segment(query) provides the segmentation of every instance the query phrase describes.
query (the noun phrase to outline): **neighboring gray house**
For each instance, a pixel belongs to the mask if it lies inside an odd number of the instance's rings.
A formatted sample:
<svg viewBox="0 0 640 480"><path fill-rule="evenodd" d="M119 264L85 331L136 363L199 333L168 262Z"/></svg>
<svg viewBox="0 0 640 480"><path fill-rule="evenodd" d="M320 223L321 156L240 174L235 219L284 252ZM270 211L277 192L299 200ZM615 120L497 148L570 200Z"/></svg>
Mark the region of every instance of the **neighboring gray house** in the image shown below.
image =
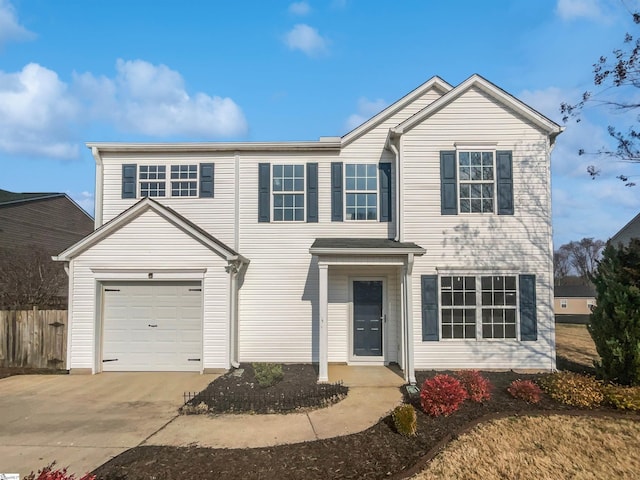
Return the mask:
<svg viewBox="0 0 640 480"><path fill-rule="evenodd" d="M623 227L614 235L613 235L609 241L614 245L621 244L627 245L632 238L640 238L640 214L638 214Z"/></svg>
<svg viewBox="0 0 640 480"><path fill-rule="evenodd" d="M36 250L49 258L75 243L92 232L94 225L93 218L64 193L16 193L0 189L0 270L11 258L15 254L19 255ZM66 301L68 285L63 284L60 294ZM0 278L0 290L3 282Z"/></svg>
<svg viewBox="0 0 640 480"><path fill-rule="evenodd" d="M70 295L68 364L73 374L120 370L223 370L242 362L316 362L320 381L328 380L328 363L359 365L399 364L408 382L415 382L415 369L555 369L551 228L550 151L563 128L483 78L475 74L455 88L436 76L343 137L321 137L319 141L211 143L89 143L96 162L96 231L57 256L68 266Z"/></svg>

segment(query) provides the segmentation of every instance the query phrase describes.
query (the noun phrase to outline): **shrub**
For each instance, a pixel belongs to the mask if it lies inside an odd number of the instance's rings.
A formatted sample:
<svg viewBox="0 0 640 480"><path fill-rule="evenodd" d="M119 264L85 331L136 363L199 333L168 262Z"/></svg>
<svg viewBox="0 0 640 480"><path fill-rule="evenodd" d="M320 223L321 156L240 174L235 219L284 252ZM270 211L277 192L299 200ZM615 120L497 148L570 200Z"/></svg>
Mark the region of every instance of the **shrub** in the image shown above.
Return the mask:
<svg viewBox="0 0 640 480"><path fill-rule="evenodd" d="M482 376L478 370L464 370L456 373L456 375L465 389L468 395L468 397L471 401L479 403L491 399L491 391L493 387L489 380Z"/></svg>
<svg viewBox="0 0 640 480"><path fill-rule="evenodd" d="M437 416L442 415L447 416L457 411L460 405L467 397L467 392L463 387L459 380L449 375L443 374L439 374L434 377L425 381L422 387L420 395L422 408L428 414L432 416Z"/></svg>
<svg viewBox="0 0 640 480"><path fill-rule="evenodd" d="M604 394L605 394L606 402L613 407L621 410L640 411L640 387L626 387L612 384L605 387Z"/></svg>
<svg viewBox="0 0 640 480"><path fill-rule="evenodd" d="M209 406L203 401L196 405L192 404L187 404L183 405L179 411L180 414L185 415L190 415L205 414L209 412Z"/></svg>
<svg viewBox="0 0 640 480"><path fill-rule="evenodd" d="M541 391L540 387L530 380L518 380L512 381L507 390L512 397L523 400L528 403L538 403L541 398Z"/></svg>
<svg viewBox="0 0 640 480"><path fill-rule="evenodd" d="M23 480L95 480L96 476L88 473L78 479L75 475L67 473L67 468L58 469L54 469L56 461L44 467L36 474L32 471L29 475L25 476Z"/></svg>
<svg viewBox="0 0 640 480"><path fill-rule="evenodd" d="M253 363L254 375L259 385L264 388L272 386L283 379L284 375L282 366L281 364L267 363Z"/></svg>
<svg viewBox="0 0 640 480"><path fill-rule="evenodd" d="M415 410L413 406L409 404L403 404L395 408L392 414L393 421L397 432L405 436L415 436L417 428L417 418Z"/></svg>
<svg viewBox="0 0 640 480"><path fill-rule="evenodd" d="M598 406L604 401L604 388L602 382L590 376L569 372L558 372L546 376L540 379L539 383L543 390L547 392L553 399L568 405L585 408L593 408Z"/></svg>
<svg viewBox="0 0 640 480"><path fill-rule="evenodd" d="M597 304L593 310L588 328L601 360L595 363L597 373L605 380L624 385L640 385L640 239L632 239L627 246L607 244L592 280L596 288L597 296Z"/></svg>

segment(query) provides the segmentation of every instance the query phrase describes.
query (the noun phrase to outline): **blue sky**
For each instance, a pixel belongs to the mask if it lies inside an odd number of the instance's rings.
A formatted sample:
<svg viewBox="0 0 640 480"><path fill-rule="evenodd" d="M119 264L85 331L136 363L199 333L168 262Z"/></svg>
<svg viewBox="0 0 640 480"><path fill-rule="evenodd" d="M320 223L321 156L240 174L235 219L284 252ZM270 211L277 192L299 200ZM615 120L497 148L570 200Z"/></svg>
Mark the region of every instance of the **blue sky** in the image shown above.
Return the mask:
<svg viewBox="0 0 640 480"><path fill-rule="evenodd" d="M476 72L560 123L559 102L578 100L582 91L592 88L592 63L621 45L625 32L635 32L627 10L638 6L637 1L598 0L386 1L362 0L255 1L233 2L226 1L0 0L0 188L15 191L62 191L93 213L94 163L85 141L271 141L308 140L343 134L436 74L455 86ZM628 125L636 117L590 108L580 124L570 123L558 140L552 159L554 234L556 245L585 236L607 239L639 212L639 186L625 189L615 175L634 175L634 165L577 156L579 147L592 151L608 144L606 124ZM586 165L596 162L603 172L594 182L586 174Z"/></svg>

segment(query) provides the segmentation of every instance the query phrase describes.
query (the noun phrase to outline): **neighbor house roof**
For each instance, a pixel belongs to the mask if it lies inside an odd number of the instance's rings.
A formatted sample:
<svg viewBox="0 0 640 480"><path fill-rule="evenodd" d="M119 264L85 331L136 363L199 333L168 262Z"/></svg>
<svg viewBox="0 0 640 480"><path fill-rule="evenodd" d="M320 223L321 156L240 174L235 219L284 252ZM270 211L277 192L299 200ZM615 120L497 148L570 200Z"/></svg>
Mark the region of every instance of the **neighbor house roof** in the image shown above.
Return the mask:
<svg viewBox="0 0 640 480"><path fill-rule="evenodd" d="M365 253L378 254L404 254L411 253L419 255L426 253L425 249L412 242L399 242L389 239L361 238L318 238L314 242L310 249L311 254L344 253L361 254Z"/></svg>
<svg viewBox="0 0 640 480"><path fill-rule="evenodd" d="M239 254L222 242L174 210L148 197L145 197L113 219L106 223L89 235L58 255L54 260L61 261L68 261L107 237L116 230L129 223L147 210L152 210L186 232L223 257L228 261L236 259L248 264L247 259Z"/></svg>
<svg viewBox="0 0 640 480"><path fill-rule="evenodd" d="M18 202L22 202L32 200L39 200L48 198L52 198L64 196L66 195L63 193L50 192L46 193L21 193L11 192L6 190L0 189L0 206L7 204L13 204Z"/></svg>
<svg viewBox="0 0 640 480"><path fill-rule="evenodd" d="M632 238L640 238L640 214L638 214L620 229L617 233L613 235L609 241L611 244L616 245L620 243L625 244L629 243Z"/></svg>
<svg viewBox="0 0 640 480"><path fill-rule="evenodd" d="M596 291L594 285L556 285L554 288L554 297L559 298L568 298L581 297L587 298L596 296Z"/></svg>

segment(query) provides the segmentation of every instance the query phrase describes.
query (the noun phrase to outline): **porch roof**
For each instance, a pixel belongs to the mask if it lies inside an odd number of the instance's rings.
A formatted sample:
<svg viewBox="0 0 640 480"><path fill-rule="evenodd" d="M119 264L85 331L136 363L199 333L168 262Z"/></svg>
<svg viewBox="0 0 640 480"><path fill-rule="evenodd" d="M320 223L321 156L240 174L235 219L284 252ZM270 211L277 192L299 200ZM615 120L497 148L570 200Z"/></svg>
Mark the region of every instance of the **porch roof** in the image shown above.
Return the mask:
<svg viewBox="0 0 640 480"><path fill-rule="evenodd" d="M312 255L341 254L384 255L400 255L405 254L424 255L427 251L413 242L398 242L390 239L368 238L319 238L314 241L309 251Z"/></svg>

